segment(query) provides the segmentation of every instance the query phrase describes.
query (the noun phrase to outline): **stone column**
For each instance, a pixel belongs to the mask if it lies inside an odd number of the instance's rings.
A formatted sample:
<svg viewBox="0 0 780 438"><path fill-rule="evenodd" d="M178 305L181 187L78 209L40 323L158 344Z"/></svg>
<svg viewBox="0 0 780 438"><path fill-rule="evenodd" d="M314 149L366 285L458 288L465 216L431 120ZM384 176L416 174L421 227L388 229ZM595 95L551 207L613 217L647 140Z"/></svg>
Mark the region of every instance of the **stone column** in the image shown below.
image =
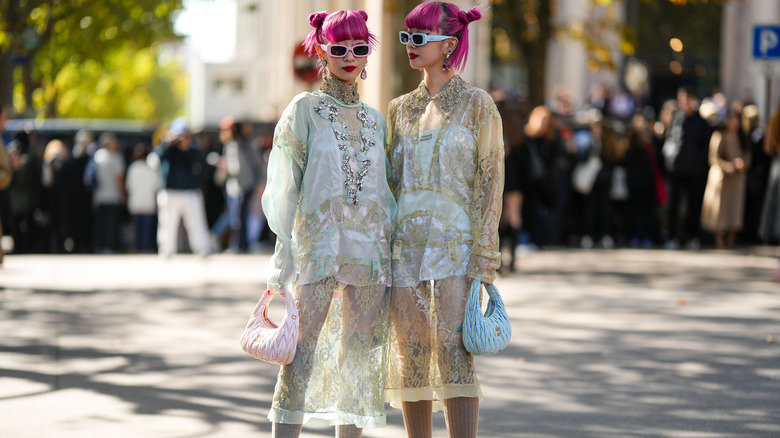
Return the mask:
<svg viewBox="0 0 780 438"><path fill-rule="evenodd" d="M755 25L780 25L780 2L773 0L750 0L752 1L724 2L721 53L721 87L729 100L739 99L743 100L749 95L758 106L762 119L762 123L766 123L766 116L776 109L780 98L780 61L765 63L753 61L753 30Z"/></svg>

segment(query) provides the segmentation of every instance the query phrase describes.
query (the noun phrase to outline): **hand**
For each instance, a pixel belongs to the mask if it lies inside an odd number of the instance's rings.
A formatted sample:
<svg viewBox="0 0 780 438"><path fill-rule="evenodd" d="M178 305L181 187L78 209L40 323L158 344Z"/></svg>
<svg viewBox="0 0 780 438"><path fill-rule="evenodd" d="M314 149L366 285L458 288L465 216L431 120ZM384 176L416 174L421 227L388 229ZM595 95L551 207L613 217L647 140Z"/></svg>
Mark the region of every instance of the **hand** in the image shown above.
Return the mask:
<svg viewBox="0 0 780 438"><path fill-rule="evenodd" d="M734 161L734 167L735 171L740 172L742 172L744 169L744 163L743 159L739 158L736 158Z"/></svg>
<svg viewBox="0 0 780 438"><path fill-rule="evenodd" d="M20 155L18 151L14 150L8 154L10 165L13 171L14 171L18 170L21 166L22 164L22 160Z"/></svg>

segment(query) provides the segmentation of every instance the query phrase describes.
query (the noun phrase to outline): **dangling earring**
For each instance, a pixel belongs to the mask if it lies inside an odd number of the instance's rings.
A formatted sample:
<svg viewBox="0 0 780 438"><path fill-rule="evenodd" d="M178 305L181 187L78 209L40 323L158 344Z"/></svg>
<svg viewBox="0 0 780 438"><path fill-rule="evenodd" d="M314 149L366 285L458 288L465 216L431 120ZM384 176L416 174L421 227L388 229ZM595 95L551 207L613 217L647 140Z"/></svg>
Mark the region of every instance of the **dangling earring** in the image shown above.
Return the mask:
<svg viewBox="0 0 780 438"><path fill-rule="evenodd" d="M368 59L366 59L361 73L360 76L361 79L364 80L367 78L366 66L368 65Z"/></svg>
<svg viewBox="0 0 780 438"><path fill-rule="evenodd" d="M330 75L329 74L327 67L328 63L326 59L322 59L321 62L322 67L323 71L323 78L325 78Z"/></svg>
<svg viewBox="0 0 780 438"><path fill-rule="evenodd" d="M446 56L442 66L442 71L447 72L451 71L450 70L450 61L451 51L449 50L446 52Z"/></svg>

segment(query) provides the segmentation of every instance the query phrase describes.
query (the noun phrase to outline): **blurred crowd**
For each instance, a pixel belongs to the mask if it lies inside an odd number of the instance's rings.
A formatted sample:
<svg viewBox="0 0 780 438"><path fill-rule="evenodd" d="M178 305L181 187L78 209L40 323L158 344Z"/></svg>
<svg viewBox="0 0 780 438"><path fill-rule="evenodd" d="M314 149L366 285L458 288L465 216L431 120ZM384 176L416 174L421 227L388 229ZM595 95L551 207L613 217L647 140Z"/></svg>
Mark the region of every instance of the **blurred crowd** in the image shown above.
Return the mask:
<svg viewBox="0 0 780 438"><path fill-rule="evenodd" d="M756 106L748 100L728 102L721 93L700 99L691 89L682 88L656 112L644 101L628 93L611 93L597 86L581 108L574 108L567 93L557 92L549 105L530 108L508 92L492 91L505 125L506 181L502 222L500 230L506 270L514 269L514 250L521 246L539 249L562 246L589 248L699 248L703 245L724 248L776 242L777 235L769 223L762 230L762 217L779 205L766 196L772 160L777 151L766 142L767 132L780 130L780 120L762 120ZM192 133L183 119L178 119L153 140L134 143L115 133L78 131L73 138L40 138L35 131L4 132L7 156L12 174L10 184L0 191L0 216L4 232L3 247L15 253L158 253L165 257L178 252L251 252L273 243L273 236L265 225L260 200L264 187L268 154L272 144L271 126L258 129L253 124L224 117L217 131Z"/></svg>
<svg viewBox="0 0 780 438"><path fill-rule="evenodd" d="M82 130L73 135L56 138L30 130L3 133L7 161L11 172L10 184L0 188L0 216L3 231L2 246L6 252L67 254L158 253L165 258L179 251L206 254L218 252L251 252L271 240L263 218L260 199L265 181L265 168L272 139L269 129L258 129L255 125L225 117L217 130L193 133L184 119L176 119L165 129L140 142L133 136L110 132L95 133ZM0 118L0 132L4 131L5 110Z"/></svg>
<svg viewBox="0 0 780 438"><path fill-rule="evenodd" d="M506 161L505 203L500 233L504 249L525 245L535 249L560 246L609 249L620 246L635 248L699 249L703 245L721 248L776 242L777 234L770 223L777 214L777 201L766 197L772 158L779 152L766 141L765 128L769 121L761 120L757 107L747 99L729 102L719 93L701 99L691 88L681 87L675 99L666 100L657 112L641 99L628 93L610 93L598 86L582 108L574 108L567 93L557 93L549 105L529 108L523 102L500 90L494 90L493 94L504 122ZM514 251L506 251L506 269L514 268Z"/></svg>

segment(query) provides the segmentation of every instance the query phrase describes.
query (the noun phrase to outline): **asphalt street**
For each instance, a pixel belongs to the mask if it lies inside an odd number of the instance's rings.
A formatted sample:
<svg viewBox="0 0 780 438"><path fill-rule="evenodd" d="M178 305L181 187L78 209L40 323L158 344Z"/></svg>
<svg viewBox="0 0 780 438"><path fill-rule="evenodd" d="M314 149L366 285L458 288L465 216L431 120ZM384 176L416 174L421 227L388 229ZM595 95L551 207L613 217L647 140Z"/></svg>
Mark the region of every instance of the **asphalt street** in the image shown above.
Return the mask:
<svg viewBox="0 0 780 438"><path fill-rule="evenodd" d="M477 358L477 370L485 397L480 414L479 437L566 438L638 437L705 438L780 437L780 283L773 281L774 248L758 247L740 251L560 250L526 253L518 260L518 272L499 278L496 283L507 305L514 329L511 346L497 355ZM163 261L154 256L7 256L0 273L0 435L5 438L175 438L206 437L222 438L271 436L267 416L278 367L255 360L242 352L238 341L247 319L264 287L268 254L251 255L217 255L206 258L182 255ZM364 437L404 437L401 412L388 407L388 427L365 431ZM334 436L331 428L305 428L303 438ZM442 413L436 413L434 437L446 437ZM281 300L276 300L278 315L282 314Z"/></svg>

